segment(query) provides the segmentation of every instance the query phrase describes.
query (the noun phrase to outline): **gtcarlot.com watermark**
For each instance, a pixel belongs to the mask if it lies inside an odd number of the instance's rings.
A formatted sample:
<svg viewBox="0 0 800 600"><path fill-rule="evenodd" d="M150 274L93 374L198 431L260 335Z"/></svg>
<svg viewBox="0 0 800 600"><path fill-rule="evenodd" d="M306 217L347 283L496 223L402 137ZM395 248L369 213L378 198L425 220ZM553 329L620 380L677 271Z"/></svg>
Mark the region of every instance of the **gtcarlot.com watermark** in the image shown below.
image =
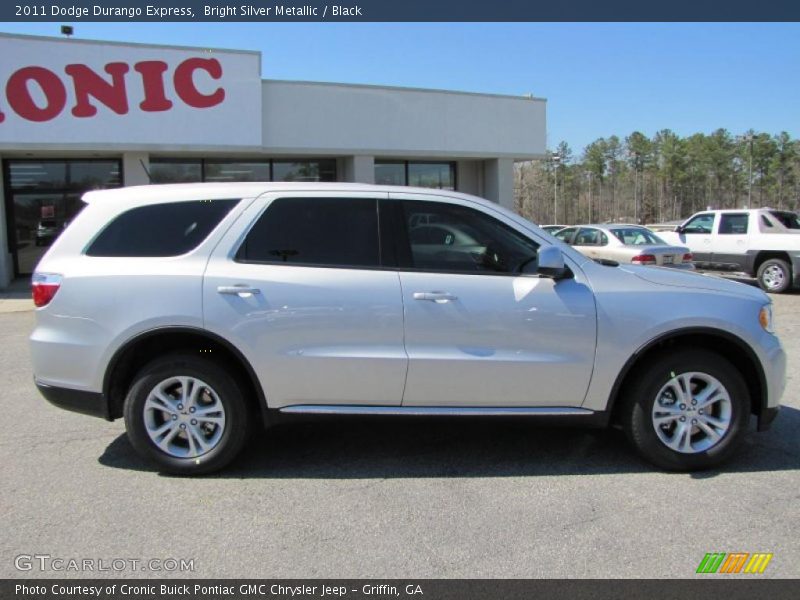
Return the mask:
<svg viewBox="0 0 800 600"><path fill-rule="evenodd" d="M14 566L18 571L31 572L117 572L195 572L195 560L183 558L130 558L116 557L112 558L68 557L60 557L47 554L19 554L14 559Z"/></svg>

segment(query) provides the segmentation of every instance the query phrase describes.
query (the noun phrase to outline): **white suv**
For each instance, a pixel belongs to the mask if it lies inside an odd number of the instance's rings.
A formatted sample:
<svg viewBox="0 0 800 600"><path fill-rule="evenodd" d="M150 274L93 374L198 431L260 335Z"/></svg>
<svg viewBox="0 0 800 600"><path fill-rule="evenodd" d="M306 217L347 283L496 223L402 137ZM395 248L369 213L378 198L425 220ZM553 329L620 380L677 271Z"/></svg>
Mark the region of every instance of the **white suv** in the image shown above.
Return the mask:
<svg viewBox="0 0 800 600"><path fill-rule="evenodd" d="M454 192L348 184L262 183L133 187L85 194L86 207L46 253L32 278L37 323L30 339L36 384L47 399L64 408L111 419L123 417L133 446L162 470L187 474L207 473L231 462L257 423L269 424L278 412L395 415L510 415L570 424L621 425L644 458L665 469L702 469L724 461L738 445L753 413L763 431L775 417L784 385L785 355L772 329L770 301L762 291L746 285L674 270L593 262L529 222L491 202Z"/></svg>

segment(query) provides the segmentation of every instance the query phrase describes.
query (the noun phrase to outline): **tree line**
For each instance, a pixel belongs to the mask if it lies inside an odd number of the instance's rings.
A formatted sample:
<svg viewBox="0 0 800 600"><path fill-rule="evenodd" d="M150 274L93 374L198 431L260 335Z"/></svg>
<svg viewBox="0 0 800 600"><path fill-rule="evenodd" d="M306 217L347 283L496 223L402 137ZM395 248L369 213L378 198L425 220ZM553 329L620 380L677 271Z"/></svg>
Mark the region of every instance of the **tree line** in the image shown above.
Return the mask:
<svg viewBox="0 0 800 600"><path fill-rule="evenodd" d="M713 208L769 207L794 210L800 209L800 141L783 132L775 135L751 130L736 136L722 128L708 135L701 133L682 137L667 129L658 132L651 138L637 131L623 138L614 135L594 141L577 157L566 142L561 142L546 159L516 164L515 170L515 202L518 213L536 222L566 224L608 222L661 223L685 218L698 211Z"/></svg>

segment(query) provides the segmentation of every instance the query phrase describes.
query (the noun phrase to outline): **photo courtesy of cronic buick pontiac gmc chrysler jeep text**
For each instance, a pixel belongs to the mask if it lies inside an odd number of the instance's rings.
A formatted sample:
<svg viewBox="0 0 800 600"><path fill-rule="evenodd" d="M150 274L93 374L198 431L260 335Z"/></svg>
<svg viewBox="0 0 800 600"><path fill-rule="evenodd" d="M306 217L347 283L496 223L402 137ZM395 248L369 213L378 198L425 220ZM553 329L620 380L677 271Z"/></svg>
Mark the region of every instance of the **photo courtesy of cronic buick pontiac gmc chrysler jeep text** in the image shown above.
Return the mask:
<svg viewBox="0 0 800 600"><path fill-rule="evenodd" d="M770 300L761 290L747 285L674 269L596 263L519 216L491 202L456 192L353 184L305 183L246 183L133 187L85 194L86 207L53 243L32 276L37 324L30 338L36 386L49 401L63 408L110 419L123 417L133 446L165 472L203 474L225 466L239 453L249 432L270 421L276 412L375 415L500 415L564 423L621 426L642 456L663 469L682 470L706 468L726 460L741 442L753 414L761 431L775 418L784 386L785 355L773 330Z"/></svg>

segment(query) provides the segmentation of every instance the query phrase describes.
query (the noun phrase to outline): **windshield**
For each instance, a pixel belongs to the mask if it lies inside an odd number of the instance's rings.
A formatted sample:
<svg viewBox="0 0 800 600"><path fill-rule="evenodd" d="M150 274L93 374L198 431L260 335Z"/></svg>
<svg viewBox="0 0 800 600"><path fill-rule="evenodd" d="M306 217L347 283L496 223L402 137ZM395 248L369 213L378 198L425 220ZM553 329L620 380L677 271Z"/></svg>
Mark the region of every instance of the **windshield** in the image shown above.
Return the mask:
<svg viewBox="0 0 800 600"><path fill-rule="evenodd" d="M663 245L665 242L648 229L637 227L619 228L611 229L611 231L616 238L625 245L639 246L648 245Z"/></svg>
<svg viewBox="0 0 800 600"><path fill-rule="evenodd" d="M800 229L800 219L796 214L791 212L777 211L770 211L770 214L782 224L785 228L790 229Z"/></svg>

